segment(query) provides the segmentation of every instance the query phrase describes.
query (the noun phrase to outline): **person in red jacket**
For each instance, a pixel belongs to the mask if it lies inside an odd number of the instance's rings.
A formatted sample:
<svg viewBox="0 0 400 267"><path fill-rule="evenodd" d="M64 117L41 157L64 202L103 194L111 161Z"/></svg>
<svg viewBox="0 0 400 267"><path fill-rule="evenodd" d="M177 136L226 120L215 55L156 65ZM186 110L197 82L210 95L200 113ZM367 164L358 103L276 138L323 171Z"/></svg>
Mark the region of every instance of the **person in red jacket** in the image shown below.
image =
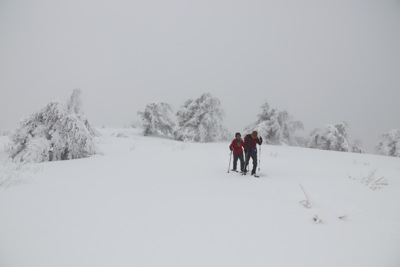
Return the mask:
<svg viewBox="0 0 400 267"><path fill-rule="evenodd" d="M253 169L252 170L251 175L255 175L256 174L257 160L257 144L261 145L262 143L262 137L258 138L258 133L257 131L253 131L252 133L245 136L244 142L245 156L246 154L245 160L245 164L244 173L245 175L247 171L247 167L249 163L250 158L252 158L253 165Z"/></svg>
<svg viewBox="0 0 400 267"><path fill-rule="evenodd" d="M242 148L244 144L243 140L241 139L241 135L239 132L235 134L235 139L234 139L229 147L232 152L233 150L234 159L233 163L233 167L232 171L237 171L237 163L238 159L240 159L240 163L241 171L242 173L244 169L244 163L243 150Z"/></svg>

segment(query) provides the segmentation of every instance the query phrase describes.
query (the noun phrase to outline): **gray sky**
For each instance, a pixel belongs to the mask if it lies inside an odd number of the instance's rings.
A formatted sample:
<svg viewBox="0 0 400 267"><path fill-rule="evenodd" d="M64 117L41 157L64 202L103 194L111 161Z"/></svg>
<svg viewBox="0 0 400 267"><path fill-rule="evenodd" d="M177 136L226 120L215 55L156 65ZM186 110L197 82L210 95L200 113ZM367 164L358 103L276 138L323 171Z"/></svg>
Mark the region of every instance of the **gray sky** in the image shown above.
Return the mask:
<svg viewBox="0 0 400 267"><path fill-rule="evenodd" d="M51 101L65 101L75 88L82 88L85 113L94 125L121 126L137 119L136 111L143 109L148 102L161 101L170 103L176 112L184 101L208 92L219 98L226 113L226 125L232 132L239 131L255 120L262 104L267 100L272 107L286 110L305 125L306 131L342 121L348 122L350 138L363 140L363 147L371 152L378 140L380 134L400 127L400 1L394 0L279 1L177 0L129 1L71 0L67 1L45 0L28 1L18 0L0 0L0 129L17 128L20 117L39 110Z"/></svg>

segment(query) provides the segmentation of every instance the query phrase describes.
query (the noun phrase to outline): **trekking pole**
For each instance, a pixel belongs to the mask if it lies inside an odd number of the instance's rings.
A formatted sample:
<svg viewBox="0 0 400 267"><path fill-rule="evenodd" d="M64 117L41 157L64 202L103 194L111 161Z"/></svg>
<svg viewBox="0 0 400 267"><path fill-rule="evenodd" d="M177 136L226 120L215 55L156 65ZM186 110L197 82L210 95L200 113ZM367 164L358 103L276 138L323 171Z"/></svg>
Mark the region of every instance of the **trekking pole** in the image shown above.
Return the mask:
<svg viewBox="0 0 400 267"><path fill-rule="evenodd" d="M245 165L246 164L245 166L246 172L249 172L249 168L250 158L250 152L248 152L248 156L246 157L247 159L247 161L245 161ZM247 165L246 163L247 162Z"/></svg>
<svg viewBox="0 0 400 267"><path fill-rule="evenodd" d="M227 173L231 172L230 171L230 165L233 151L231 151L230 155L229 166L228 164L228 169Z"/></svg>
<svg viewBox="0 0 400 267"><path fill-rule="evenodd" d="M258 172L260 172L260 166L261 152L261 145L259 145L260 147L259 160L258 168Z"/></svg>

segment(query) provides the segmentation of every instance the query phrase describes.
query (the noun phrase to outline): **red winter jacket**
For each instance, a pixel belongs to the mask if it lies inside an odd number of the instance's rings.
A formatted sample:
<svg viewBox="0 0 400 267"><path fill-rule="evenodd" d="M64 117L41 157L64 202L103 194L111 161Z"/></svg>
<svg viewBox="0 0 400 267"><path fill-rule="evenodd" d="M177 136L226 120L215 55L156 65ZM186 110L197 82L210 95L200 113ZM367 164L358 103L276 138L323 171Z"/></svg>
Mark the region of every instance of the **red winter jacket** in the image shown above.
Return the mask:
<svg viewBox="0 0 400 267"><path fill-rule="evenodd" d="M245 136L244 142L244 146L245 150L249 150L256 149L256 144L262 145L262 137L260 140L259 138L253 139L251 136L251 134L249 134Z"/></svg>
<svg viewBox="0 0 400 267"><path fill-rule="evenodd" d="M244 144L243 140L241 138L239 141L235 138L232 142L230 146L229 145L230 150L232 147L233 149L234 147L233 152L234 155L238 154L242 154L243 153L243 149L242 148Z"/></svg>

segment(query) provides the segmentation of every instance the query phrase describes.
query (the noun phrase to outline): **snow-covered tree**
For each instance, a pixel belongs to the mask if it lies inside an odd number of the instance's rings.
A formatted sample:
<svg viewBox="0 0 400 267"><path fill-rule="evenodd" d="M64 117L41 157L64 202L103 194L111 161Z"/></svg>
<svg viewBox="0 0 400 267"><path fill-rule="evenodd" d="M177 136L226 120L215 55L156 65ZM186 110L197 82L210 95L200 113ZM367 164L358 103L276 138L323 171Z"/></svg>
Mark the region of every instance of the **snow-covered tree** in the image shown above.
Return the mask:
<svg viewBox="0 0 400 267"><path fill-rule="evenodd" d="M350 145L348 140L348 136L346 128L347 128L347 124L343 122L341 122L335 125L328 125L325 129L325 131L322 137L323 142L322 143L321 149L328 150L340 151L344 151L346 152L350 151Z"/></svg>
<svg viewBox="0 0 400 267"><path fill-rule="evenodd" d="M148 104L143 112L138 112L142 119L142 127L144 131L144 135L159 134L169 135L173 135L174 131L175 124L170 117L170 113L172 113L172 109L170 105L166 103L159 102L153 103Z"/></svg>
<svg viewBox="0 0 400 267"><path fill-rule="evenodd" d="M280 145L284 144L289 145L299 145L297 141L298 139L296 135L296 130L303 130L303 124L299 121L295 121L291 115L285 110L281 111L274 108L270 109L269 103L266 103L261 106L262 111L256 116L258 117L257 121L251 124L245 128L244 132L250 133L256 129L261 137L262 136L266 143L271 144Z"/></svg>
<svg viewBox="0 0 400 267"><path fill-rule="evenodd" d="M308 146L310 148L322 149L323 143L323 134L321 130L320 129L316 129L312 131L311 131L309 139Z"/></svg>
<svg viewBox="0 0 400 267"><path fill-rule="evenodd" d="M75 89L70 97L67 102L67 110L68 108L69 112L79 114L83 113L81 110L82 105L81 100L81 90L79 89Z"/></svg>
<svg viewBox="0 0 400 267"><path fill-rule="evenodd" d="M362 147L362 142L359 140L355 140L351 143L350 148L350 152L357 153L364 153L366 152L362 149L361 145Z"/></svg>
<svg viewBox="0 0 400 267"><path fill-rule="evenodd" d="M361 141L354 141L352 144L348 139L347 129L348 125L344 122L341 122L335 125L330 125L326 126L324 130L316 129L311 132L309 138L307 147L319 149L338 151L360 153L364 153L364 151L361 147Z"/></svg>
<svg viewBox="0 0 400 267"><path fill-rule="evenodd" d="M398 130L393 130L381 135L381 140L376 147L377 154L389 156L400 157L400 129L396 129Z"/></svg>
<svg viewBox="0 0 400 267"><path fill-rule="evenodd" d="M75 90L70 100L67 104L55 102L50 103L40 111L33 114L25 118L21 122L20 127L13 132L10 137L10 141L9 152L12 159L17 162L28 162L35 163L49 161L73 159L87 157L96 153L98 149L93 139L98 133L91 125L85 116L81 113L80 108L79 90Z"/></svg>
<svg viewBox="0 0 400 267"><path fill-rule="evenodd" d="M203 142L211 142L225 140L229 136L228 131L224 128L223 123L224 112L221 107L220 100L208 93L206 93L194 100L188 99L177 113L179 128L175 133L175 138L182 141Z"/></svg>

